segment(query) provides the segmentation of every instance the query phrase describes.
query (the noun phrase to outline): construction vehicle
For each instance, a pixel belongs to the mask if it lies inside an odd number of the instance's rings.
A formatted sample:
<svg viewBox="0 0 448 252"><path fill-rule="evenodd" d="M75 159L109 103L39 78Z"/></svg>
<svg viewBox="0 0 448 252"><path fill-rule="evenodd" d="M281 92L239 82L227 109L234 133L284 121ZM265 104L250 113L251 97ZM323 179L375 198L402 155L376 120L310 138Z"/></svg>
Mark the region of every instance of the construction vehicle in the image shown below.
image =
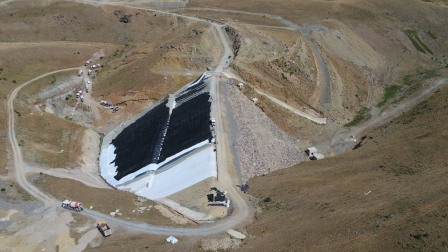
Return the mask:
<svg viewBox="0 0 448 252"><path fill-rule="evenodd" d="M62 207L66 209L77 211L79 212L83 210L83 205L80 203L75 201L65 200L63 201L62 202Z"/></svg>
<svg viewBox="0 0 448 252"><path fill-rule="evenodd" d="M104 221L100 221L97 225L97 227L99 231L103 236L103 237L107 237L111 235L112 233L112 231L108 224Z"/></svg>

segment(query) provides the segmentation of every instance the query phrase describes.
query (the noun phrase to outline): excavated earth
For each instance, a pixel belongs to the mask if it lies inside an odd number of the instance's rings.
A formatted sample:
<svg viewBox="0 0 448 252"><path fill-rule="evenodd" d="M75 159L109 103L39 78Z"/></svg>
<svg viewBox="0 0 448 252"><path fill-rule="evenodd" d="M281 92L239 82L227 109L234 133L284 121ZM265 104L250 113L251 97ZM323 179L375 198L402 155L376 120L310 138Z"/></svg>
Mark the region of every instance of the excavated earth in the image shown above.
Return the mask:
<svg viewBox="0 0 448 252"><path fill-rule="evenodd" d="M166 237L130 233L121 229L114 230L113 239L102 239L94 228L93 220L66 212L43 212L43 207L12 181L12 157L8 143L6 101L14 87L44 73L63 68L80 67L86 59L94 58L104 66L92 75L93 91L89 105L77 102L71 89L43 99L41 95L50 87L62 87L75 78L76 71L45 77L20 92L15 102L16 133L25 160L33 174L29 177L41 189L57 198L74 198L107 214L118 209L123 217L131 220L148 220L155 225L197 225L172 210L123 192L109 190L103 181L98 180L96 154L103 135L195 78L208 68L213 69L219 61L222 50L209 24L123 6L109 6L101 3L113 2L125 5L125 1L93 1L98 4L86 5L76 1L0 1L0 143L5 151L0 153L0 244L6 249L64 250L77 245L80 250L127 251L177 251L180 245L186 250L446 250L448 242L444 232L448 227L445 183L447 179L445 153L447 139L446 120L448 89L444 86L390 122L364 132L365 139L360 148L335 155L329 146L333 138L346 125L360 118L355 125L421 91L434 80L448 76L446 0L215 1L216 0L132 1L133 6L165 9L225 24L232 35L228 40L237 54L226 70L240 76L226 86L226 102L233 118L230 119L234 139L230 141L237 155L240 182L249 182L248 200L255 212L251 225L238 227L248 238L242 242L223 234L202 238L179 237L180 244L171 246L164 241ZM210 180L171 197L191 209L223 213L208 209L204 201L205 191L216 184ZM318 125L275 103L261 91L297 109L327 119L327 125ZM314 145L326 152L330 158L297 164L306 160L304 149ZM97 104L104 99L120 106L118 114ZM379 105L390 86L399 86L399 91ZM37 232L39 229L48 229L48 232Z"/></svg>

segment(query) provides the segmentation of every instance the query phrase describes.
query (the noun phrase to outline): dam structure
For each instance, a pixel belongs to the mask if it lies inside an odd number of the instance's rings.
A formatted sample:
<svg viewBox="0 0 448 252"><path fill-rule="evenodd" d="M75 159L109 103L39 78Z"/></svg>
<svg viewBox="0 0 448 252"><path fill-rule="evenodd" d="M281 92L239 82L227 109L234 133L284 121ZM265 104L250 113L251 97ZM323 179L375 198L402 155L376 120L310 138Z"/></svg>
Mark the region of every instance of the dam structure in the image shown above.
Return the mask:
<svg viewBox="0 0 448 252"><path fill-rule="evenodd" d="M214 130L211 124L211 109L213 94L211 85L207 80L205 72L194 81L188 84L173 94L166 97L133 119L112 131L104 137L99 158L100 174L106 182L117 189L124 190L149 199L163 198L187 188L208 178L217 176L216 154Z"/></svg>

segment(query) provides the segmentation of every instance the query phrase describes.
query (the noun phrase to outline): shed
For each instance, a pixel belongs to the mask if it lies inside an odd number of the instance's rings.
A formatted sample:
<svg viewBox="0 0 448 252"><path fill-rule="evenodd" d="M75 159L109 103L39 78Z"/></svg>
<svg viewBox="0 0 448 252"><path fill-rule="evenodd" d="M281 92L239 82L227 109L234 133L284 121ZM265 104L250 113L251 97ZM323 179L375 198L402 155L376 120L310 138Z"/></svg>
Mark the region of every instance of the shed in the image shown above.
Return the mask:
<svg viewBox="0 0 448 252"><path fill-rule="evenodd" d="M311 158L313 155L314 157L314 154L318 152L316 148L314 147L309 147L309 149L308 147L306 151L305 151L307 155Z"/></svg>
<svg viewBox="0 0 448 252"><path fill-rule="evenodd" d="M309 148L305 151L308 156L311 160L319 160L325 158L325 156L323 154L319 153L316 147L311 147Z"/></svg>

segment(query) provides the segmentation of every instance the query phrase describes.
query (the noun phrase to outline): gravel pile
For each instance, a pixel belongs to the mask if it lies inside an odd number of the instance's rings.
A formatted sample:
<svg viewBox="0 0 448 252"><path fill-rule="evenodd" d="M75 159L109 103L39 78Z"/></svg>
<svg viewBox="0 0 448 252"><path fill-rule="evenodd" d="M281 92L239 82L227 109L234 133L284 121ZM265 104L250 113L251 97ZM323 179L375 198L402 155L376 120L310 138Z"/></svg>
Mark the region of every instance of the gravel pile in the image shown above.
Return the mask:
<svg viewBox="0 0 448 252"><path fill-rule="evenodd" d="M236 146L238 152L240 169L243 181L255 176L266 174L270 172L284 168L290 167L307 159L303 153L299 151L297 141L281 130L277 125L246 97L233 85L228 85L227 98L230 105L233 116L236 122L237 133Z"/></svg>

